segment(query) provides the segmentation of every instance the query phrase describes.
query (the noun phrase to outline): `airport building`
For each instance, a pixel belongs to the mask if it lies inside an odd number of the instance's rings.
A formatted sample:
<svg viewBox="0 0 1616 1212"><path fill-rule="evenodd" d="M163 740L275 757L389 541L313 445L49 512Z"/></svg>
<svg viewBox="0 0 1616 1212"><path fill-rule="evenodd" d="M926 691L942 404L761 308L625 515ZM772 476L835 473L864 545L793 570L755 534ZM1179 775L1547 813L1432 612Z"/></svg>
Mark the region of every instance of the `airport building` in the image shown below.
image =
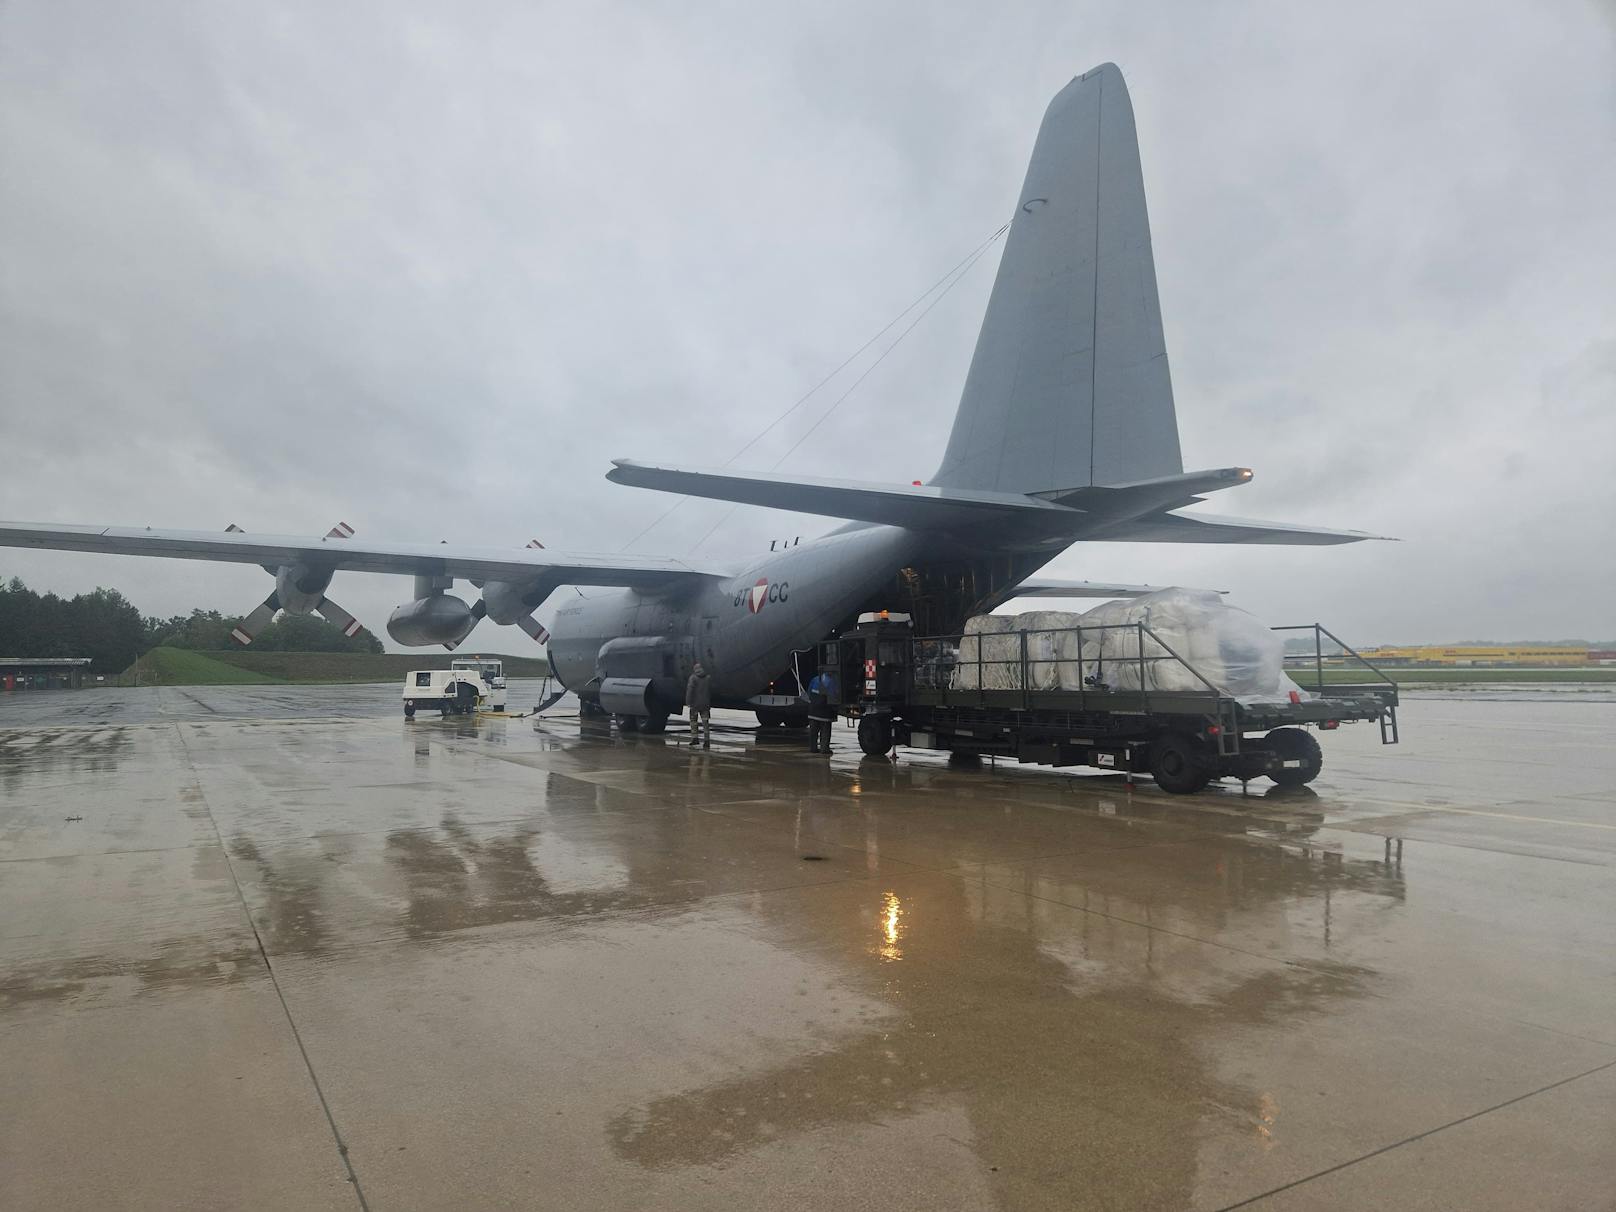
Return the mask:
<svg viewBox="0 0 1616 1212"><path fill-rule="evenodd" d="M26 689L77 689L83 686L91 658L32 658L0 657L0 690L8 691Z"/></svg>
<svg viewBox="0 0 1616 1212"><path fill-rule="evenodd" d="M1554 646L1432 646L1383 647L1364 650L1362 654L1366 660L1379 665L1407 665L1469 667L1578 667L1597 662L1591 650L1583 647Z"/></svg>

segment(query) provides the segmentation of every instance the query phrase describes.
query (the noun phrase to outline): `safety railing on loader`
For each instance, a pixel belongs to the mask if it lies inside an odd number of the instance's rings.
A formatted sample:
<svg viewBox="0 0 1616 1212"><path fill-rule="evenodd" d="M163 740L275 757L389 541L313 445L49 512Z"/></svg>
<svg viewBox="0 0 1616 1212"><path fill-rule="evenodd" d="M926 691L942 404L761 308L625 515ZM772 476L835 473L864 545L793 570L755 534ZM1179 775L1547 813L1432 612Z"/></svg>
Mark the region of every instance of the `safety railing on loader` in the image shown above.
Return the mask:
<svg viewBox="0 0 1616 1212"><path fill-rule="evenodd" d="M1373 694L1390 700L1379 721L1383 743L1394 744L1398 741L1396 702L1398 686L1395 680L1321 625L1316 623L1305 625L1290 625L1271 628L1277 632L1311 632L1315 642L1310 663L1298 664L1293 663L1299 655L1306 661L1307 654L1286 653L1286 671L1300 686L1319 696ZM1374 681L1363 681L1357 673L1359 667L1373 675ZM1313 674L1311 685L1300 675ZM1340 678L1326 678L1327 669L1330 674L1342 674ZM1333 648L1327 650L1326 639Z"/></svg>
<svg viewBox="0 0 1616 1212"><path fill-rule="evenodd" d="M1114 705L1118 693L1140 696L1149 711L1151 695L1231 697L1192 665L1143 622L1099 626L995 632L914 638L911 665L914 689L946 695L950 704L1004 705L1006 694L1019 694L1028 710L1034 705L1033 696L1053 691L1076 696L1078 708Z"/></svg>

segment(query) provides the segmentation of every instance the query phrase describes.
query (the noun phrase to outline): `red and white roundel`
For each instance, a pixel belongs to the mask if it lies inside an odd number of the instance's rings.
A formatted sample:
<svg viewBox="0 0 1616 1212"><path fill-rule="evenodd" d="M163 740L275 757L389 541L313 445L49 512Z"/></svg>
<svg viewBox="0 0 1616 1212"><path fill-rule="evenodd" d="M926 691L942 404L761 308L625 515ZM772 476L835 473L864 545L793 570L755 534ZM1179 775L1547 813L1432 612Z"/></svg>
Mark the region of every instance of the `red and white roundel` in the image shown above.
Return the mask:
<svg viewBox="0 0 1616 1212"><path fill-rule="evenodd" d="M748 592L748 606L751 613L756 614L762 609L768 598L769 583L767 577L760 577Z"/></svg>

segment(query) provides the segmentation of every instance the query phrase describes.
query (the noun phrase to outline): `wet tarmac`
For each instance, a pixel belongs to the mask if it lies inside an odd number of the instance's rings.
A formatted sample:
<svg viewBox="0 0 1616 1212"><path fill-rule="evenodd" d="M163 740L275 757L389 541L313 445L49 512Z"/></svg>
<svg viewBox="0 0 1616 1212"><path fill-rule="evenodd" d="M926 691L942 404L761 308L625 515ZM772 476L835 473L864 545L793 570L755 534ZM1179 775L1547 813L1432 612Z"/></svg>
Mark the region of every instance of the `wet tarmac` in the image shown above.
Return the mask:
<svg viewBox="0 0 1616 1212"><path fill-rule="evenodd" d="M1616 704L1432 699L1406 704L1403 746L1385 750L1366 726L1325 737L1326 769L1313 791L1242 795L1236 783L1191 798L1034 768L952 769L926 755L863 760L845 731L830 762L723 711L711 751L560 718L402 721L392 687L100 690L0 697L0 1207L844 1209L1611 1208L1616 1199Z"/></svg>

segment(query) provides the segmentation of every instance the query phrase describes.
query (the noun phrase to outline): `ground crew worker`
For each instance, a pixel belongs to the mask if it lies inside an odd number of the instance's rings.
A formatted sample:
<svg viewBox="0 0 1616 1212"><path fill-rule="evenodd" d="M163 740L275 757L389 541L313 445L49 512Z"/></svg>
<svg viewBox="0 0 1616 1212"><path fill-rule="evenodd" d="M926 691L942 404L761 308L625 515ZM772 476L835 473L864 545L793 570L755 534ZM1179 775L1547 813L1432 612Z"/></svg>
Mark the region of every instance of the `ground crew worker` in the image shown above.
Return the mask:
<svg viewBox="0 0 1616 1212"><path fill-rule="evenodd" d="M691 729L691 746L696 746L699 738L703 747L710 747L711 725L711 688L709 676L700 661L696 661L686 684L685 701Z"/></svg>
<svg viewBox="0 0 1616 1212"><path fill-rule="evenodd" d="M831 745L831 731L836 712L831 700L838 696L835 673L826 671L817 674L808 685L810 752L828 755L832 752Z"/></svg>

